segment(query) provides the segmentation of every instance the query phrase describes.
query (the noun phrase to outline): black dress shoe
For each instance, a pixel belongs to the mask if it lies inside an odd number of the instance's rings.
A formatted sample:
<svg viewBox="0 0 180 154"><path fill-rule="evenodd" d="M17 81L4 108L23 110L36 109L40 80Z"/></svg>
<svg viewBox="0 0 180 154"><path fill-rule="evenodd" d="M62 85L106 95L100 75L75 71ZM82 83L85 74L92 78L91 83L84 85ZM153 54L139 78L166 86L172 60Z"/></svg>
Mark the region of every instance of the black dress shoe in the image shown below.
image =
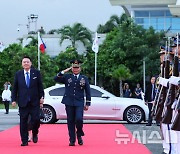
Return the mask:
<svg viewBox="0 0 180 154"><path fill-rule="evenodd" d="M75 142L71 142L70 141L69 146L75 146Z"/></svg>
<svg viewBox="0 0 180 154"><path fill-rule="evenodd" d="M151 126L151 124L146 124L146 126Z"/></svg>
<svg viewBox="0 0 180 154"><path fill-rule="evenodd" d="M82 137L77 137L78 141L78 143L79 145L83 145L83 142Z"/></svg>
<svg viewBox="0 0 180 154"><path fill-rule="evenodd" d="M28 146L28 142L24 142L20 145L23 146Z"/></svg>
<svg viewBox="0 0 180 154"><path fill-rule="evenodd" d="M36 143L38 142L38 135L36 134L37 135L33 135L33 142Z"/></svg>

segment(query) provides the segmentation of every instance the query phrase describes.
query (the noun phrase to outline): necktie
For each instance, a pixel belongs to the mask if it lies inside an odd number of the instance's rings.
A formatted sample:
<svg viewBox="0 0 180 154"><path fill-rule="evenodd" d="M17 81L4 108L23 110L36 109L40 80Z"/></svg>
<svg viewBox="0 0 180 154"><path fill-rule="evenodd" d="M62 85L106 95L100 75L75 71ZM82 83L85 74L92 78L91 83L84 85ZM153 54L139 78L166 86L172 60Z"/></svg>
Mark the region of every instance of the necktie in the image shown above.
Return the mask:
<svg viewBox="0 0 180 154"><path fill-rule="evenodd" d="M30 73L26 72L26 84L29 89L30 81L29 74Z"/></svg>
<svg viewBox="0 0 180 154"><path fill-rule="evenodd" d="M77 75L75 75L75 79L77 80Z"/></svg>

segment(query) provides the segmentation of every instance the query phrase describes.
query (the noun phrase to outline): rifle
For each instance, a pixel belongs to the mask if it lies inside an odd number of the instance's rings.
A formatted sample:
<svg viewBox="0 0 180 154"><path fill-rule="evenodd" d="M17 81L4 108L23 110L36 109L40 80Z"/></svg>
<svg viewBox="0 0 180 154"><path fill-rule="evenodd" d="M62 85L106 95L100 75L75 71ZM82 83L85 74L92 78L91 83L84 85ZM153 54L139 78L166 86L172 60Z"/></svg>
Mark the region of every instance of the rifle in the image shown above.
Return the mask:
<svg viewBox="0 0 180 154"><path fill-rule="evenodd" d="M171 107L173 103L175 100L175 90L176 86L174 84L170 84L171 89L170 96L170 101L165 104L164 112L163 117L162 123L166 124L170 124L171 123L173 110ZM178 77L179 74L178 69L178 65L179 61L178 56L178 41L179 41L178 39L179 37L177 33L177 50L175 51L174 58L174 63L173 72L173 76Z"/></svg>
<svg viewBox="0 0 180 154"><path fill-rule="evenodd" d="M178 100L176 105L175 110L176 113L172 122L172 124L171 129L176 131L180 131L180 123L179 125L180 119L180 96L179 94Z"/></svg>
<svg viewBox="0 0 180 154"><path fill-rule="evenodd" d="M162 91L162 87L163 88L161 84L160 85L161 80L161 77L162 77L164 77L165 61L165 59L164 59L161 67L161 71L159 79L159 84L157 90L157 91L154 102L152 107L152 111L151 109L152 113L151 114L152 118L156 115L157 109L160 99Z"/></svg>
<svg viewBox="0 0 180 154"><path fill-rule="evenodd" d="M156 115L157 109L160 99L163 87L160 83L157 89L157 92L155 98L153 106L151 112L152 110L151 116L154 117ZM160 79L161 81L161 78Z"/></svg>
<svg viewBox="0 0 180 154"><path fill-rule="evenodd" d="M171 89L170 94L170 101L166 101L168 102L165 104L163 115L163 119L162 122L166 124L170 124L171 123L173 110L171 107L173 103L175 100L175 95L176 97L175 91L176 85L170 83L170 91ZM175 74L173 75L177 77L179 72L178 71L178 57L174 57L176 58L175 61L173 72ZM167 93L167 97L169 96Z"/></svg>
<svg viewBox="0 0 180 154"><path fill-rule="evenodd" d="M157 109L155 116L155 120L158 122L161 122L162 120L162 114L164 106L165 100L166 102L167 87L163 86L162 91L163 98L162 99L158 104ZM168 54L166 54L165 69L164 74L165 72L165 79L168 79L169 77L169 71L170 63L168 55L169 57L169 47L168 49Z"/></svg>

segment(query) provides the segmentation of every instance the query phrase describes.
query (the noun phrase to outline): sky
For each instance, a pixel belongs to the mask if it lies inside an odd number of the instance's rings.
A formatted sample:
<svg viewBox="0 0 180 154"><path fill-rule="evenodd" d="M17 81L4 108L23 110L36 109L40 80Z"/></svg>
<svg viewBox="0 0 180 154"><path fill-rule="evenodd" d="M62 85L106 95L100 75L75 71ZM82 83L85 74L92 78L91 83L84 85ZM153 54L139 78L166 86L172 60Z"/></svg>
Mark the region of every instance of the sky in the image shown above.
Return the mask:
<svg viewBox="0 0 180 154"><path fill-rule="evenodd" d="M110 16L114 15L114 14L119 16L123 13L123 9L119 6L112 6L108 0L0 0L0 10L1 14L0 29L0 41L2 41L5 46L7 46L12 43L18 42L17 39L21 37L28 32L26 25L28 24L28 17L31 14L38 15L37 24L37 30L42 26L46 32L52 29L56 29L60 28L65 25L72 25L76 22L82 23L86 27L95 33L99 24L105 24L109 20ZM35 23L31 23L30 31L35 31ZM20 24L18 32L18 24Z"/></svg>

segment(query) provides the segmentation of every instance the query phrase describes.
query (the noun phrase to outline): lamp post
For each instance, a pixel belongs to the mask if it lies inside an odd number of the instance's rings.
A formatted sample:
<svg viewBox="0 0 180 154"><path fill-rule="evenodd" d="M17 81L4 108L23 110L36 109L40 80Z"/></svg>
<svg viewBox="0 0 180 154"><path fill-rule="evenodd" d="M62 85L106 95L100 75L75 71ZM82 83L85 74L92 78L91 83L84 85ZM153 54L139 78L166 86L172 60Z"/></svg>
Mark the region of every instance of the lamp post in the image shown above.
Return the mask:
<svg viewBox="0 0 180 154"><path fill-rule="evenodd" d="M145 57L143 60L143 86L144 92L145 94L146 87L145 82L146 84L145 79Z"/></svg>
<svg viewBox="0 0 180 154"><path fill-rule="evenodd" d="M37 23L38 15L30 14L28 17L29 33L28 31L29 34L30 31L30 25L31 23L35 23L35 32L37 32Z"/></svg>
<svg viewBox="0 0 180 154"><path fill-rule="evenodd" d="M26 26L29 34L29 25L27 24L18 24L17 30L19 33L20 29L21 26Z"/></svg>

